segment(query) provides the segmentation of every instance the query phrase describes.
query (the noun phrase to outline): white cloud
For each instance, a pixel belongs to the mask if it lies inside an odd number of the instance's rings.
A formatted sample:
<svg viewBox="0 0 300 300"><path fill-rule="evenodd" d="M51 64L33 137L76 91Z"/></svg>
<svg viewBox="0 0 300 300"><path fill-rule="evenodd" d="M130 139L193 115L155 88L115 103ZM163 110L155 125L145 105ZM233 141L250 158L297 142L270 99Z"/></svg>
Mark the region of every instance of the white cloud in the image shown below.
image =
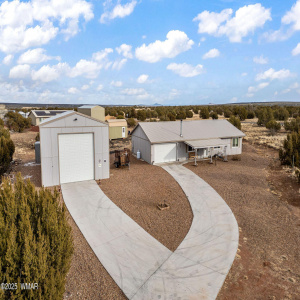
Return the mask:
<svg viewBox="0 0 300 300"><path fill-rule="evenodd" d="M97 87L97 91L99 91L103 89L103 85L101 84L100 83Z"/></svg>
<svg viewBox="0 0 300 300"><path fill-rule="evenodd" d="M135 6L137 5L137 1L133 0L133 1L127 3L123 5L118 2L118 4L110 11L106 11L101 15L100 19L100 23L105 23L110 20L112 20L116 18L123 18L130 15L134 10ZM112 1L106 1L105 5L107 6L108 3Z"/></svg>
<svg viewBox="0 0 300 300"><path fill-rule="evenodd" d="M291 84L289 88L292 89L296 89L300 87L299 83L297 82L293 83L295 84Z"/></svg>
<svg viewBox="0 0 300 300"><path fill-rule="evenodd" d="M56 37L59 32L63 34L67 38L75 35L79 31L78 24L81 17L86 21L93 19L92 4L86 1L82 0L66 1L49 0L39 1L33 0L26 2L22 2L17 0L3 2L0 7L0 50L7 53L16 52L30 47L34 47L46 44L51 40ZM57 24L55 28L54 23Z"/></svg>
<svg viewBox="0 0 300 300"><path fill-rule="evenodd" d="M263 82L265 83L261 83L256 86L257 87L250 86L248 89L248 94L253 94L253 93L263 89L267 87L269 84L269 82Z"/></svg>
<svg viewBox="0 0 300 300"><path fill-rule="evenodd" d="M236 97L234 97L228 102L232 103L236 103L238 100L238 98Z"/></svg>
<svg viewBox="0 0 300 300"><path fill-rule="evenodd" d="M27 51L20 56L18 60L18 64L36 64L50 60L54 59L59 60L60 60L60 57L52 57L45 54L46 50L41 48L35 48L37 49L29 50Z"/></svg>
<svg viewBox="0 0 300 300"><path fill-rule="evenodd" d="M267 64L268 62L268 58L263 57L263 55L259 56L261 57L255 57L253 58L253 62L259 64Z"/></svg>
<svg viewBox="0 0 300 300"><path fill-rule="evenodd" d="M36 81L47 82L53 81L58 79L60 77L60 73L57 67L55 66L44 65L37 71L32 70L32 80Z"/></svg>
<svg viewBox="0 0 300 300"><path fill-rule="evenodd" d="M122 89L121 93L127 95L143 95L147 92L142 88L127 88L123 90Z"/></svg>
<svg viewBox="0 0 300 300"><path fill-rule="evenodd" d="M14 57L12 54L8 54L10 55L5 56L2 62L3 62L3 64L7 65L11 64L12 61Z"/></svg>
<svg viewBox="0 0 300 300"><path fill-rule="evenodd" d="M296 47L292 50L292 55L295 56L300 54L300 43L298 43Z"/></svg>
<svg viewBox="0 0 300 300"><path fill-rule="evenodd" d="M79 92L79 91L76 87L72 87L68 89L68 93L73 94L75 94Z"/></svg>
<svg viewBox="0 0 300 300"><path fill-rule="evenodd" d="M246 97L251 98L255 95L252 93L248 93L247 92Z"/></svg>
<svg viewBox="0 0 300 300"><path fill-rule="evenodd" d="M111 48L105 48L105 49L95 53L94 52L92 56L93 60L94 60L98 62L102 62L105 61L110 53L113 53L113 49Z"/></svg>
<svg viewBox="0 0 300 300"><path fill-rule="evenodd" d="M245 72L240 75L244 77L248 75L249 74Z"/></svg>
<svg viewBox="0 0 300 300"><path fill-rule="evenodd" d="M193 77L199 75L204 72L203 67L203 66L199 64L196 66L195 67L191 65L184 63L182 64L172 63L167 66L168 71L169 70L171 70L175 73L183 77Z"/></svg>
<svg viewBox="0 0 300 300"><path fill-rule="evenodd" d="M122 81L113 81L112 80L111 85L117 87L121 87L123 85Z"/></svg>
<svg viewBox="0 0 300 300"><path fill-rule="evenodd" d="M255 81L266 80L283 79L297 76L289 71L291 70L284 69L277 71L276 71L272 68L270 68L270 69L264 72L257 74L255 79L257 80Z"/></svg>
<svg viewBox="0 0 300 300"><path fill-rule="evenodd" d="M204 54L202 58L205 59L214 58L220 56L220 51L217 49L215 48L208 51L208 52Z"/></svg>
<svg viewBox="0 0 300 300"><path fill-rule="evenodd" d="M81 88L82 90L86 90L90 88L91 87L87 84L83 85Z"/></svg>
<svg viewBox="0 0 300 300"><path fill-rule="evenodd" d="M71 77L84 76L88 78L96 78L98 75L102 66L103 65L99 65L97 62L85 60L86 59L82 59L70 70L69 75Z"/></svg>
<svg viewBox="0 0 300 300"><path fill-rule="evenodd" d="M296 31L300 30L300 0L298 0L292 7L290 11L286 13L282 19L282 23L286 25L291 25L293 30Z"/></svg>
<svg viewBox="0 0 300 300"><path fill-rule="evenodd" d="M119 70L124 66L127 61L127 59L125 58L120 60L115 61L112 65L112 69L115 70Z"/></svg>
<svg viewBox="0 0 300 300"><path fill-rule="evenodd" d="M142 60L150 63L154 63L159 61L164 58L172 58L183 52L189 50L193 46L194 42L188 38L188 37L184 32L177 30L169 31L166 37L167 39L163 41L158 40L152 43L147 46L144 44L140 47L136 48L135 53L136 57L140 60Z"/></svg>
<svg viewBox="0 0 300 300"><path fill-rule="evenodd" d="M145 74L140 75L137 79L137 82L141 84L146 83L149 77L149 75Z"/></svg>
<svg viewBox="0 0 300 300"><path fill-rule="evenodd" d="M30 66L26 64L24 65L18 65L12 68L9 73L9 78L26 78L30 76Z"/></svg>
<svg viewBox="0 0 300 300"><path fill-rule="evenodd" d="M129 58L129 59L133 58L132 52L130 51L132 51L132 47L131 45L123 44L121 46L116 48L116 51L120 54L124 56L125 58Z"/></svg>
<svg viewBox="0 0 300 300"><path fill-rule="evenodd" d="M267 20L271 20L271 16L270 9L265 8L260 4L259 3L242 7L237 10L234 17L232 17L233 11L232 9L226 9L218 13L206 11L203 12L193 19L193 21L199 21L198 29L198 33L206 33L211 35L218 36L226 35L231 42L241 42L243 38L254 32L257 29L263 27Z"/></svg>

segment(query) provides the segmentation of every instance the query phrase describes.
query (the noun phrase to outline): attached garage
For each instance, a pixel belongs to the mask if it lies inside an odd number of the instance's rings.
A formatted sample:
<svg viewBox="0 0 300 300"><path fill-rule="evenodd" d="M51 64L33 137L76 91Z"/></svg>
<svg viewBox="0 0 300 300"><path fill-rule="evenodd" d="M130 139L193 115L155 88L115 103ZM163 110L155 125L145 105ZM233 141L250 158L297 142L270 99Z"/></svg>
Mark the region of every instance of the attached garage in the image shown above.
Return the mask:
<svg viewBox="0 0 300 300"><path fill-rule="evenodd" d="M49 119L41 123L40 128L41 156L42 186L52 186L64 183L109 178L109 148L108 125L104 122L97 120L85 115L72 111L70 111Z"/></svg>
<svg viewBox="0 0 300 300"><path fill-rule="evenodd" d="M154 144L153 147L154 159L155 163L161 163L175 161L177 160L177 153L176 143L165 143L161 144Z"/></svg>

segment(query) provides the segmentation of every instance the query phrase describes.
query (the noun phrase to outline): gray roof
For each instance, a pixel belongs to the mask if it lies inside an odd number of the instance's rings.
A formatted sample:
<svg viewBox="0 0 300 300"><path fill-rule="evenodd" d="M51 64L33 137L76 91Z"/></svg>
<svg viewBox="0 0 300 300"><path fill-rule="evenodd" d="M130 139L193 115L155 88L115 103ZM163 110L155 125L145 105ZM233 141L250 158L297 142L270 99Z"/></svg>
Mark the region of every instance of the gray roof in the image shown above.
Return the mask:
<svg viewBox="0 0 300 300"><path fill-rule="evenodd" d="M156 143L188 141L221 138L242 137L246 135L226 120L194 120L192 121L183 121L182 128L182 137L180 137L180 121L174 122L175 121L165 122L141 122L136 126L140 126L148 138L151 143ZM135 129L132 132L133 135Z"/></svg>

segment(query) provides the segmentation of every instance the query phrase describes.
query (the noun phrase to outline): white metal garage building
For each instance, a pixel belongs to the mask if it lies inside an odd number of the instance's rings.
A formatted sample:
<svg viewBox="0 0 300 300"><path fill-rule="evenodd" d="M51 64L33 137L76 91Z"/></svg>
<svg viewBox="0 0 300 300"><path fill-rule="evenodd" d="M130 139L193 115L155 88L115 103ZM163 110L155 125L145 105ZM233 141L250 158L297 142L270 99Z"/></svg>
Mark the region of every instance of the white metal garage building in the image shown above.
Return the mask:
<svg viewBox="0 0 300 300"><path fill-rule="evenodd" d="M194 120L196 121L160 122L141 122L136 126L132 132L132 151L135 155L139 151L142 159L151 164L155 164L176 161L183 161L189 158L189 153L191 153L199 159L204 159L220 152L230 155L237 155L242 153L242 138L246 135L226 120Z"/></svg>
<svg viewBox="0 0 300 300"><path fill-rule="evenodd" d="M109 178L109 146L108 125L104 122L92 118L74 111L68 111L48 119L40 124L41 162L42 184L44 187L58 185L64 183L88 180Z"/></svg>

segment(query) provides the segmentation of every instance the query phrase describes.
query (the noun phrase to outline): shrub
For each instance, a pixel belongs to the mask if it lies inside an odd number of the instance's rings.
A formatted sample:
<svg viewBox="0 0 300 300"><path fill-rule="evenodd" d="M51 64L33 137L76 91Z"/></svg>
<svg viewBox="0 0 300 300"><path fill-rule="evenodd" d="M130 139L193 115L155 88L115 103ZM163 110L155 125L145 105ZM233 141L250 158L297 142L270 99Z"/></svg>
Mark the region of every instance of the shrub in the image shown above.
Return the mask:
<svg viewBox="0 0 300 300"><path fill-rule="evenodd" d="M241 130L241 122L239 118L232 115L229 119L228 121L233 125L240 130Z"/></svg>
<svg viewBox="0 0 300 300"><path fill-rule="evenodd" d="M192 118L193 116L193 112L190 110L186 110L186 117L188 118Z"/></svg>
<svg viewBox="0 0 300 300"><path fill-rule="evenodd" d="M7 119L7 125L10 130L13 130L17 132L24 132L22 131L26 128L29 128L31 125L31 119L29 118L25 118L19 114L20 113L9 111L5 116Z"/></svg>
<svg viewBox="0 0 300 300"><path fill-rule="evenodd" d="M292 119L289 123L288 121L284 122L284 126L285 130L289 131L293 131L298 132L300 128L300 117L295 118L297 119Z"/></svg>
<svg viewBox="0 0 300 300"><path fill-rule="evenodd" d="M170 121L176 121L176 116L172 113L168 113L167 117L168 117Z"/></svg>
<svg viewBox="0 0 300 300"><path fill-rule="evenodd" d="M279 157L281 161L282 164L288 165L292 166L293 162L293 156L294 158L294 166L298 167L299 168L300 167L300 163L299 159L300 155L300 133L296 132L292 132L292 133L287 135L287 139L284 140L283 146L284 147L279 150Z"/></svg>
<svg viewBox="0 0 300 300"><path fill-rule="evenodd" d="M224 117L227 118L231 118L229 117L233 114L232 113L229 109L225 109L224 112Z"/></svg>
<svg viewBox="0 0 300 300"><path fill-rule="evenodd" d="M181 112L177 113L176 118L177 119L186 119L186 113L183 111L179 111Z"/></svg>
<svg viewBox="0 0 300 300"><path fill-rule="evenodd" d="M118 114L117 119L125 119L124 116L125 115L119 115Z"/></svg>
<svg viewBox="0 0 300 300"><path fill-rule="evenodd" d="M266 128L270 130L271 134L273 135L281 129L281 127L280 123L279 123L274 120L270 120L266 125Z"/></svg>
<svg viewBox="0 0 300 300"><path fill-rule="evenodd" d="M65 284L66 276L70 267L73 250L72 234L70 225L67 222L65 205L58 201L59 194L56 190L52 193L46 189L41 189L38 194L33 184L28 180L24 182L19 172L14 188L9 179L4 179L0 193L0 256L1 260L0 269L1 282L6 283L17 283L17 290L0 290L1 299L62 299L65 289ZM33 290L21 289L20 283L34 283L38 283L38 289Z"/></svg>
<svg viewBox="0 0 300 300"><path fill-rule="evenodd" d="M248 111L247 118L248 119L253 119L255 117L255 113L252 111Z"/></svg>
<svg viewBox="0 0 300 300"><path fill-rule="evenodd" d="M13 142L10 138L10 136L9 131L4 128L5 127L0 127L0 176L4 174L8 169L12 160L15 149L14 143Z"/></svg>
<svg viewBox="0 0 300 300"><path fill-rule="evenodd" d="M135 119L131 118L130 117L127 121L128 126L133 127L137 124L136 123Z"/></svg>
<svg viewBox="0 0 300 300"><path fill-rule="evenodd" d="M3 127L4 126L4 122L1 118L0 120L0 127Z"/></svg>
<svg viewBox="0 0 300 300"><path fill-rule="evenodd" d="M138 110L137 115L137 119L141 121L145 121L147 116L146 115L146 111L144 110Z"/></svg>
<svg viewBox="0 0 300 300"><path fill-rule="evenodd" d="M217 112L211 112L210 115L211 118L214 119L218 119L218 115Z"/></svg>
<svg viewBox="0 0 300 300"><path fill-rule="evenodd" d="M201 118L204 119L209 119L209 111L207 107L203 107L205 108L201 108L200 113Z"/></svg>

